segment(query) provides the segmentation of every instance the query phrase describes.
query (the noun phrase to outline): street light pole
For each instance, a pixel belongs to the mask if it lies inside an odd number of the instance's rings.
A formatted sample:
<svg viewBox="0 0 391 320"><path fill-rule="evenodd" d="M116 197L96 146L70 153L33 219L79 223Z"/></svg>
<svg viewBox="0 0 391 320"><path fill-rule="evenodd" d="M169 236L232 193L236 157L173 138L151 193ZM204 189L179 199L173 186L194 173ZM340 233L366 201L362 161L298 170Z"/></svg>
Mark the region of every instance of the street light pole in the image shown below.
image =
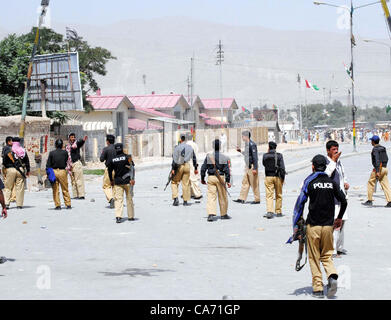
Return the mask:
<svg viewBox="0 0 391 320"><path fill-rule="evenodd" d="M355 152L357 151L356 144L356 116L357 108L355 105L355 99L354 90L355 86L354 79L354 48L355 42L354 44L353 25L353 15L355 10L358 9L381 3L381 1L377 1L356 7L353 7L353 0L351 0L351 5L350 9L344 6L315 1L313 3L316 5L324 5L333 7L342 8L346 10L349 10L350 14L350 33L351 39L350 37L351 47L351 67L350 74L352 81L352 88L351 93L352 101L351 99L352 105L353 131L353 151Z"/></svg>

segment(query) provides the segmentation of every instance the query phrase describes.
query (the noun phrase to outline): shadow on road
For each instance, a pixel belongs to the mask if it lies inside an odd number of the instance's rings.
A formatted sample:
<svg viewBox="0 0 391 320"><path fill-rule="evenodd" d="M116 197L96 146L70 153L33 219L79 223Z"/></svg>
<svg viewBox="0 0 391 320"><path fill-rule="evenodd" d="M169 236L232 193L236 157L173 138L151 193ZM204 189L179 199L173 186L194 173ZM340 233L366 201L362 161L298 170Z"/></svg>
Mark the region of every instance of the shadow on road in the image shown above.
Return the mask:
<svg viewBox="0 0 391 320"><path fill-rule="evenodd" d="M311 296L313 290L311 286L307 286L309 287L305 287L297 289L292 293L288 295L293 295L297 296L302 295L307 295Z"/></svg>
<svg viewBox="0 0 391 320"><path fill-rule="evenodd" d="M105 275L106 276L113 276L111 277L120 276L128 276L132 277L141 276L150 277L154 276L153 273L171 272L175 272L173 270L155 269L147 269L131 268L125 270L121 272L98 272Z"/></svg>

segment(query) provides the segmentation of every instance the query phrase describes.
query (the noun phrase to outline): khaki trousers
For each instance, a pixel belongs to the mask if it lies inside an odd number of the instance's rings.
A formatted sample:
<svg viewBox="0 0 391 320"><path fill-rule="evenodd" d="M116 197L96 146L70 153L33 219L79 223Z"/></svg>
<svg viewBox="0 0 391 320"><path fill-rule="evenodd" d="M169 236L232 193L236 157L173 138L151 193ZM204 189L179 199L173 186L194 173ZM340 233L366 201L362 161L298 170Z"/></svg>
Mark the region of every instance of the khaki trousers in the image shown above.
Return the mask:
<svg viewBox="0 0 391 320"><path fill-rule="evenodd" d="M245 201L247 198L250 188L251 187L254 193L254 201L256 202L260 202L259 180L259 176L258 173L254 176L251 169L246 168L244 176L242 182L242 186L240 194L239 199Z"/></svg>
<svg viewBox="0 0 391 320"><path fill-rule="evenodd" d="M22 175L14 168L8 168L7 171L5 182L5 188L4 192L5 198L5 202L6 206L9 206L10 204L12 194L12 190L14 189L16 194L16 204L18 207L22 207L24 202L24 193L25 181Z"/></svg>
<svg viewBox="0 0 391 320"><path fill-rule="evenodd" d="M124 193L125 191L127 206L127 210L128 218L134 218L134 207L132 195L131 191L131 187L128 183L127 185L116 185L113 187L113 191L115 204L115 211L116 217L121 218L122 218L123 213L124 201Z"/></svg>
<svg viewBox="0 0 391 320"><path fill-rule="evenodd" d="M216 201L218 196L219 208L220 206L220 212L221 216L227 215L228 207L228 203L227 192L222 184L221 184L216 176L209 176L208 179L207 203L207 214L210 215L216 216L217 212L217 205ZM222 180L225 184L225 177L221 176Z"/></svg>
<svg viewBox="0 0 391 320"><path fill-rule="evenodd" d="M59 207L61 206L60 195L60 185L61 187L62 193L65 205L67 206L71 206L71 200L70 195L68 189L68 182L67 171L64 169L53 169L54 173L56 177L56 181L53 185L52 188L53 194L53 198L55 205L55 207Z"/></svg>
<svg viewBox="0 0 391 320"><path fill-rule="evenodd" d="M265 177L265 182L266 200L267 212L275 213L280 214L282 213L282 188L283 184L281 179L278 177ZM274 196L276 200L275 209L274 211Z"/></svg>
<svg viewBox="0 0 391 320"><path fill-rule="evenodd" d="M380 175L379 182L382 188L386 198L387 202L391 202L391 192L388 179L388 168L382 168ZM368 195L368 199L369 201L373 201L373 197L376 181L376 172L372 171L367 187Z"/></svg>
<svg viewBox="0 0 391 320"><path fill-rule="evenodd" d="M11 202L16 202L16 192L15 185L14 185L11 191L10 203ZM7 168L3 167L2 169L4 180L5 182L6 176Z"/></svg>
<svg viewBox="0 0 391 320"><path fill-rule="evenodd" d="M307 237L308 257L311 271L312 275L312 281L313 291L323 291L323 285L321 268L320 267L320 263L322 263L326 273L328 279L331 274L338 274L334 266L332 258L333 250L333 226L315 226L307 225L307 231L306 233Z"/></svg>
<svg viewBox="0 0 391 320"><path fill-rule="evenodd" d="M103 190L107 200L109 203L113 198L113 188L110 181L108 171L108 169L106 168L104 173L103 180Z"/></svg>
<svg viewBox="0 0 391 320"><path fill-rule="evenodd" d="M202 195L199 184L200 177L199 173L198 175L195 175L194 170L195 170L192 162L190 164L190 182L191 196L198 198Z"/></svg>
<svg viewBox="0 0 391 320"><path fill-rule="evenodd" d="M81 161L78 161L72 164L72 172L71 179L72 185L73 197L76 198L85 197L85 193L84 178L82 165Z"/></svg>
<svg viewBox="0 0 391 320"><path fill-rule="evenodd" d="M172 199L178 198L179 192L178 190L180 182L182 182L183 200L185 201L189 201L191 197L190 184L190 166L189 162L184 164L179 166L179 167L176 174L173 179L171 184L172 192Z"/></svg>

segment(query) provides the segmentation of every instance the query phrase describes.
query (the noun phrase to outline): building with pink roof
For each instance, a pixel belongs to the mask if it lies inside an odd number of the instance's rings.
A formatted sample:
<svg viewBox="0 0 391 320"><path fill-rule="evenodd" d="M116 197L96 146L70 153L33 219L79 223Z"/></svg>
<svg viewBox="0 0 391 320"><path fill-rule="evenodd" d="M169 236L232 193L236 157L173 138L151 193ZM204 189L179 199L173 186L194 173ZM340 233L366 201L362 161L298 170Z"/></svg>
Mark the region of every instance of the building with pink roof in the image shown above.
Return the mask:
<svg viewBox="0 0 391 320"><path fill-rule="evenodd" d="M234 111L239 109L239 108L234 98L225 98L221 99L217 98L215 99L201 99L204 109L203 107L200 111L205 114L211 119L226 123L233 123L233 115ZM223 119L221 119L221 109L223 109Z"/></svg>

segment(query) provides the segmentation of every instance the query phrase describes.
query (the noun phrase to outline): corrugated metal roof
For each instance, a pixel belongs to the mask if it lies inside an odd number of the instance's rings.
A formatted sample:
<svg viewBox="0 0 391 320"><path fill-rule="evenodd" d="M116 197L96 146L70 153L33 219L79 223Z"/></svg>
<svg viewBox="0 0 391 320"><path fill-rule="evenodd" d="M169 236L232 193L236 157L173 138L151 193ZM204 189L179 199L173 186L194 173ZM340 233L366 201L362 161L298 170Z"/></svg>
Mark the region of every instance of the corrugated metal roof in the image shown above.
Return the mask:
<svg viewBox="0 0 391 320"><path fill-rule="evenodd" d="M162 112L157 111L153 109L148 108L144 108L136 106L135 107L136 111L138 111L152 115L160 117L175 118L174 116L166 114Z"/></svg>
<svg viewBox="0 0 391 320"><path fill-rule="evenodd" d="M209 125L213 126L218 125L224 125L228 124L226 122L222 122L218 120L211 118L206 114L204 113L199 114L200 117L204 119L206 124Z"/></svg>
<svg viewBox="0 0 391 320"><path fill-rule="evenodd" d="M158 95L155 94L151 95L132 96L128 96L128 97L133 104L137 107L139 107L151 109L165 109L174 108L178 103L182 95L177 94L163 95Z"/></svg>
<svg viewBox="0 0 391 320"><path fill-rule="evenodd" d="M120 95L122 96L89 96L87 97L87 101L89 101L95 110L116 110L126 96L124 95Z"/></svg>
<svg viewBox="0 0 391 320"><path fill-rule="evenodd" d="M147 122L139 119L128 119L128 128L132 130L139 131L146 130L147 128ZM148 129L157 130L163 129L163 127L149 123Z"/></svg>
<svg viewBox="0 0 391 320"><path fill-rule="evenodd" d="M205 109L221 109L221 99L217 98L219 99L201 99L202 102L205 107ZM230 109L233 104L235 103L235 99L233 98L224 98L222 99L223 103L223 109Z"/></svg>

